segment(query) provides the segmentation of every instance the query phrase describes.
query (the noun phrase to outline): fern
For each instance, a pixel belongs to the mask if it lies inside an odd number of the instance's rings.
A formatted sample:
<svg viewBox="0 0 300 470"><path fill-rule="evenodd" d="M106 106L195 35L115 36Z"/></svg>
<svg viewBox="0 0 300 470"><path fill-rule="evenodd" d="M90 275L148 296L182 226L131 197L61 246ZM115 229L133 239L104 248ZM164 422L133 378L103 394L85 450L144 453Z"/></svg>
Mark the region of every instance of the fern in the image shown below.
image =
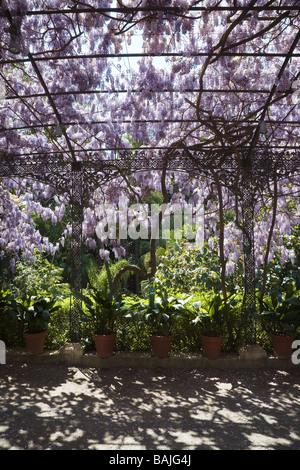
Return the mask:
<svg viewBox="0 0 300 470"><path fill-rule="evenodd" d="M106 291L111 285L115 277L120 270L130 264L125 260L119 260L113 263L105 264L100 268L94 263L90 262L87 267L87 273L90 285L94 289L102 291ZM131 276L130 271L126 271L118 283L118 287L119 289L122 280L127 279Z"/></svg>

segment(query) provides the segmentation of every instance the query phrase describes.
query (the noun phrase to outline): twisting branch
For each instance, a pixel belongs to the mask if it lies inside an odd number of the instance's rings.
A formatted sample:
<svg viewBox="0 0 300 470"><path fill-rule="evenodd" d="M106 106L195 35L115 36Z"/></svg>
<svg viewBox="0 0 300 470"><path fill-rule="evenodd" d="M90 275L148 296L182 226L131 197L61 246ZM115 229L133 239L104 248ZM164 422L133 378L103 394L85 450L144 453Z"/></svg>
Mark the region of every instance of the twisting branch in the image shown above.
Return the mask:
<svg viewBox="0 0 300 470"><path fill-rule="evenodd" d="M278 159L274 169L274 175L273 181L274 187L274 191L272 199L273 201L272 215L271 224L268 235L263 265L263 278L261 294L260 299L260 303L262 303L263 298L265 294L266 289L267 277L267 272L270 252L272 239L276 220L278 201L278 184L277 175Z"/></svg>
<svg viewBox="0 0 300 470"><path fill-rule="evenodd" d="M112 292L114 292L117 286L120 279L126 272L130 271L140 276L143 280L150 279L155 276L157 266L156 259L156 239L151 237L150 242L150 271L147 273L138 267L134 265L127 265L122 268L117 274L114 279L112 283ZM166 186L167 159L167 158L165 158L165 162L161 177L161 185L163 197L163 202L165 205L168 201L168 196ZM160 227L162 222L163 214L161 210L158 219L158 227ZM130 185L128 179L126 179L127 184ZM156 233L157 229L152 232Z"/></svg>
<svg viewBox="0 0 300 470"><path fill-rule="evenodd" d="M224 253L224 227L225 229L224 214L223 200L222 187L219 178L214 168L211 168L210 170L217 188L218 197L219 201L219 252L221 268L221 286L223 297L225 298L227 297L226 284L226 261Z"/></svg>

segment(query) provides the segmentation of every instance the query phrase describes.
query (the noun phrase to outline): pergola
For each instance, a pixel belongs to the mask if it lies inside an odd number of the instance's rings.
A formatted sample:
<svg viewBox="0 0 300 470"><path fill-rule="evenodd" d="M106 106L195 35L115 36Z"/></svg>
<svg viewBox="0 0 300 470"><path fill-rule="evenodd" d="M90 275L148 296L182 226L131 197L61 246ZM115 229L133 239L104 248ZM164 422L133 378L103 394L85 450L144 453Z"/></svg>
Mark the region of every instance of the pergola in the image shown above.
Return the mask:
<svg viewBox="0 0 300 470"><path fill-rule="evenodd" d="M300 61L299 1L279 2L251 1L244 5L235 2L192 2L184 8L174 2L169 6L163 6L161 2L126 2L113 2L111 7L100 7L101 2L82 2L73 0L72 5L57 10L45 1L40 9L33 0L23 9L24 2L15 2L13 9L5 0L0 7L0 19L5 27L3 37L0 77L6 86L4 109L27 109L33 119L10 119L11 128L1 124L4 137L13 131L23 138L38 134L49 135L49 129L56 137L47 144L16 152L14 146L4 145L0 149L0 178L18 177L38 180L51 185L59 192L68 193L72 207L72 288L79 291L82 286L82 233L83 211L95 189L126 173L147 170L185 171L189 174L216 174L228 188L238 192L243 214L241 227L243 231L245 314L246 321L255 309L255 291L253 217L255 194L273 180L289 178L299 172L300 164L298 137L299 121L286 112L280 120L268 111L296 92L291 86L279 86L292 61ZM163 120L142 116L133 120L129 113L109 120L109 124L123 125L178 125L186 129L186 134L197 125L206 126L216 137L197 142L182 138L161 146L157 144L131 149L119 144L96 147L87 138L81 146L70 137L72 128L78 126L87 126L91 136L94 128L107 124L107 118L95 118L92 113L80 121L62 107L63 99L85 97L88 103L98 98L128 94L129 89L104 87L77 89L57 89L46 81L56 67L74 63L97 66L98 60L149 58L172 58L192 61L201 59L201 70L205 71L210 64L244 58L279 61L276 77L270 77L269 87L263 82L245 88L244 84L211 88L206 86L201 75L194 87L180 90L188 95L187 103L191 102L191 93L194 97L194 116L166 116ZM227 45L225 41L206 51L188 52L172 50L157 52L138 50L134 52L113 52L107 46L107 50L91 51L89 47L76 53L76 45L84 29L84 17L93 16L115 21L119 29L114 32L121 37L142 23L161 21L203 21L203 14L208 18L220 15L227 20L222 38L254 13L264 25L259 32ZM215 97L242 96L260 96L260 107L244 116L225 118L204 110L198 105L203 95ZM70 49L67 40L60 50L36 49L36 45L26 48L22 42L24 34L30 43L30 32L36 36L33 26L47 23L48 32L57 28L73 28L69 41L74 47ZM254 46L257 39L266 36L283 23L289 30L289 38L278 52ZM73 342L79 341L79 301L74 297L70 315L70 337ZM17 88L12 78L15 71L34 78L35 84L33 92L21 78ZM36 104L41 98L50 111L44 118L36 112ZM277 128L295 133L293 140L275 138ZM151 91L167 98L178 90L162 87ZM272 126L272 138L266 141L259 138L265 134L264 126ZM144 90L132 88L129 93L142 95L149 90L146 84ZM57 140L61 135L64 139L62 144ZM299 69L293 80L299 79ZM248 137L244 142L240 135ZM291 108L296 110L297 102ZM108 154L114 150L114 157ZM253 334L249 330L249 340Z"/></svg>

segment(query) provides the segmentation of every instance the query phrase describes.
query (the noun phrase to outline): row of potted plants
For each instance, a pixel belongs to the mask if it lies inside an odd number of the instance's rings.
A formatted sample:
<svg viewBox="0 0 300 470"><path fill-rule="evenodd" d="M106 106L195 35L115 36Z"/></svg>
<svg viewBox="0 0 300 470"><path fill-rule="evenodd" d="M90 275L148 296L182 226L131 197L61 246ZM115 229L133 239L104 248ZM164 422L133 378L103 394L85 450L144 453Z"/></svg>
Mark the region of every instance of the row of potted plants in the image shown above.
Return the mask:
<svg viewBox="0 0 300 470"><path fill-rule="evenodd" d="M115 325L121 317L126 319L138 326L148 326L151 330L150 338L154 355L161 358L166 357L170 350L172 339L172 329L179 316L184 314L187 304L193 310L192 324L200 330L201 338L204 354L208 359L215 359L219 356L224 338L225 325L227 320L231 317L237 302L234 296L225 299L219 294L213 293L206 299L196 302L192 302L192 298L187 296L182 298L169 295L167 291L162 289L158 292L150 288L147 300L139 299L131 303L124 301L120 292L112 293L108 284L105 289L94 289L86 295L75 293L83 302L84 306L81 318L83 322L92 322L94 333L93 337L98 355L103 358L112 355L116 338ZM262 311L259 315L263 327L270 335L276 355L281 358L291 357L291 345L295 338L296 331L300 324L300 302L293 284L287 287L286 292L275 292L264 302ZM49 297L33 295L19 299L14 299L2 290L3 304L7 310L14 311L23 326L25 343L30 352L34 354L42 352L47 329L51 313L59 309L55 297ZM282 350L282 342L288 341L287 352ZM280 339L281 349L277 349L276 340Z"/></svg>
<svg viewBox="0 0 300 470"><path fill-rule="evenodd" d="M93 321L95 334L93 336L98 355L102 357L110 356L113 352L116 336L114 328L117 319L122 316L137 326L141 327L146 326L151 329L150 339L153 355L162 358L167 357L172 343L172 329L177 319L184 314L187 305L192 309L193 315L191 322L195 327L199 327L201 341L205 357L209 359L217 359L220 354L228 320L233 318L235 309L238 302L234 294L225 298L220 294L212 292L200 301L193 302L191 297L185 296L181 298L170 295L167 290L161 289L157 291L150 288L147 299L139 299L133 302L123 302L121 294L113 295L109 289L94 292L91 296L79 296L87 308L83 314L83 321ZM262 310L258 315L264 329L269 335L277 357L286 359L291 356L291 346L296 336L297 330L300 326L300 301L294 285L290 284L284 292L273 292L267 301L263 303Z"/></svg>

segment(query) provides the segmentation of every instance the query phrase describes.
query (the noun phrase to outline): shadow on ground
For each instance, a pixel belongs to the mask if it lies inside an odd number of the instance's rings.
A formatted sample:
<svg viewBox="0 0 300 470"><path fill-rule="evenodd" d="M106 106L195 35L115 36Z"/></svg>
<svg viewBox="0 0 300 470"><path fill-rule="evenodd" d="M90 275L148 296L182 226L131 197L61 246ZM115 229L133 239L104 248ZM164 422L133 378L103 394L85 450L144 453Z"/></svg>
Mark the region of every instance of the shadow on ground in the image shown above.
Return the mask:
<svg viewBox="0 0 300 470"><path fill-rule="evenodd" d="M74 449L123 449L176 450L199 449L300 449L300 380L300 370L283 371L269 370L239 370L127 369L98 369L71 367L63 365L14 363L0 366L0 449Z"/></svg>

